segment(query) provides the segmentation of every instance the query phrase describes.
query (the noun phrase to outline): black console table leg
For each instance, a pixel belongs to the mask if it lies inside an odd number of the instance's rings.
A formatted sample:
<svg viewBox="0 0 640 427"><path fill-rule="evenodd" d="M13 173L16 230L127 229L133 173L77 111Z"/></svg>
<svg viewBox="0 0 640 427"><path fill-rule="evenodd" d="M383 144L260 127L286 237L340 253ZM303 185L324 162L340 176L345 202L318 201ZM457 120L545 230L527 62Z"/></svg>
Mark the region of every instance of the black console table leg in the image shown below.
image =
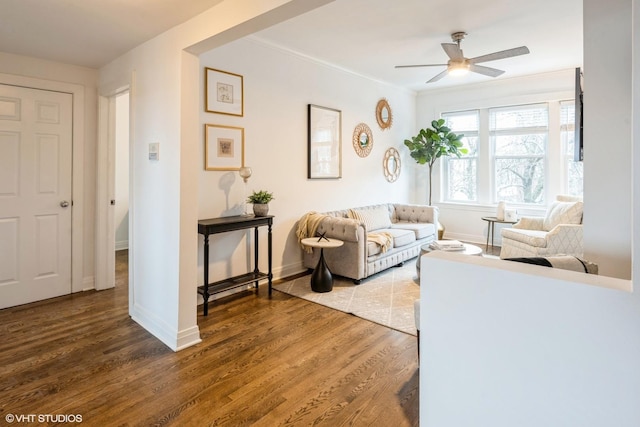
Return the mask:
<svg viewBox="0 0 640 427"><path fill-rule="evenodd" d="M256 277L259 272L259 236L258 227L254 227L254 274L256 274ZM254 288L258 289L259 291L259 282L257 279L254 283Z"/></svg>
<svg viewBox="0 0 640 427"><path fill-rule="evenodd" d="M208 289L209 279L209 236L204 234L204 254L203 258L204 260L203 267L204 273L203 296L204 301L203 308L203 313L206 317L208 314L208 305L209 293Z"/></svg>
<svg viewBox="0 0 640 427"><path fill-rule="evenodd" d="M270 297L272 294L272 283L273 279L272 266L272 226L270 222L268 225L268 293Z"/></svg>

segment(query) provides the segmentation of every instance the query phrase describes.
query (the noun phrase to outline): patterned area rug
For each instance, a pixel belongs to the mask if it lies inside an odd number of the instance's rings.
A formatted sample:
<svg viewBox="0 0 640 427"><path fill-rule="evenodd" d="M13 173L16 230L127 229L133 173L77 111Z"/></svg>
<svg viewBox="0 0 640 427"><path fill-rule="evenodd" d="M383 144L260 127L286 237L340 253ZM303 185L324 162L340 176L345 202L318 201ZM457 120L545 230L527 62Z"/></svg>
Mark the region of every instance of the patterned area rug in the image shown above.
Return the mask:
<svg viewBox="0 0 640 427"><path fill-rule="evenodd" d="M355 285L352 280L334 276L334 284L332 292L318 293L312 291L310 285L310 275L306 275L293 280L274 285L273 289L295 296L344 312L352 314L365 319L411 335L416 335L416 330L414 318L414 301L419 298L419 286L417 280L415 264L415 258L405 262L403 267L394 267L363 280L360 285Z"/></svg>

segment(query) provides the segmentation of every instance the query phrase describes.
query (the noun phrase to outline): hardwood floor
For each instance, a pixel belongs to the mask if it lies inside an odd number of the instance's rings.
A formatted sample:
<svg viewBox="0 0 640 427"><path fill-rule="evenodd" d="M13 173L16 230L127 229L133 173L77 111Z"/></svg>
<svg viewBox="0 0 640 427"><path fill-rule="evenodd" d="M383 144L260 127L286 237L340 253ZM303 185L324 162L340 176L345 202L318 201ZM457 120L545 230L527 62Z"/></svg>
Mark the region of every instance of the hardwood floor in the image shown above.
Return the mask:
<svg viewBox="0 0 640 427"><path fill-rule="evenodd" d="M92 291L2 310L0 316L0 426L8 415L50 414L57 415L82 415L82 425L93 426L119 425L126 426L169 425L184 426L225 425L231 426L254 425L262 426L291 425L418 426L418 366L415 337L274 290L272 298L268 298L266 288L258 294L247 292L211 304L209 316L204 318L200 306L198 320L203 343L175 353L130 319L128 311L126 252L118 254L118 281L115 289L97 292Z"/></svg>

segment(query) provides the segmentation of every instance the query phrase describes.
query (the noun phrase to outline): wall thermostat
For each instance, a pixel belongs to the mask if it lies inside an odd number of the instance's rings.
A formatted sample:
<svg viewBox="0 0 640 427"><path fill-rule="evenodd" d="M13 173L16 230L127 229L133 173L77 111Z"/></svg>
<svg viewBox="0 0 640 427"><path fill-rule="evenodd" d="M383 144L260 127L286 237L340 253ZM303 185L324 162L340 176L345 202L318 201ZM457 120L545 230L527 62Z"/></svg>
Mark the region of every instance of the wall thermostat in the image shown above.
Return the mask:
<svg viewBox="0 0 640 427"><path fill-rule="evenodd" d="M149 146L149 160L159 160L159 143L155 142L157 143L150 143Z"/></svg>

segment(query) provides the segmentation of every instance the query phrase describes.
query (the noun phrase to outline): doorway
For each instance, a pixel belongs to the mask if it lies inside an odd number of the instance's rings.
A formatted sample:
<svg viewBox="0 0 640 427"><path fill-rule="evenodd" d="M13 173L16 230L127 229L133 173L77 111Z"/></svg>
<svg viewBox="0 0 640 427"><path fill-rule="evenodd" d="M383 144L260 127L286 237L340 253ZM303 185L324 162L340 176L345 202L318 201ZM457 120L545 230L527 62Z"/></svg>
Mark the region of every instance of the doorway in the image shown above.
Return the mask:
<svg viewBox="0 0 640 427"><path fill-rule="evenodd" d="M130 173L131 146L130 141L131 128L130 117L130 91L127 87L99 97L99 140L97 150L97 176L96 197L98 201L96 213L96 259L95 290L101 290L116 287L116 251L120 252L119 257L126 256L130 262L132 250L130 251L132 241L130 228L131 214L130 186L132 181Z"/></svg>
<svg viewBox="0 0 640 427"><path fill-rule="evenodd" d="M129 131L129 91L116 95L115 100L115 108L114 175L114 198L115 202L114 211L114 233L116 255L122 256L119 252L128 250L129 246Z"/></svg>

